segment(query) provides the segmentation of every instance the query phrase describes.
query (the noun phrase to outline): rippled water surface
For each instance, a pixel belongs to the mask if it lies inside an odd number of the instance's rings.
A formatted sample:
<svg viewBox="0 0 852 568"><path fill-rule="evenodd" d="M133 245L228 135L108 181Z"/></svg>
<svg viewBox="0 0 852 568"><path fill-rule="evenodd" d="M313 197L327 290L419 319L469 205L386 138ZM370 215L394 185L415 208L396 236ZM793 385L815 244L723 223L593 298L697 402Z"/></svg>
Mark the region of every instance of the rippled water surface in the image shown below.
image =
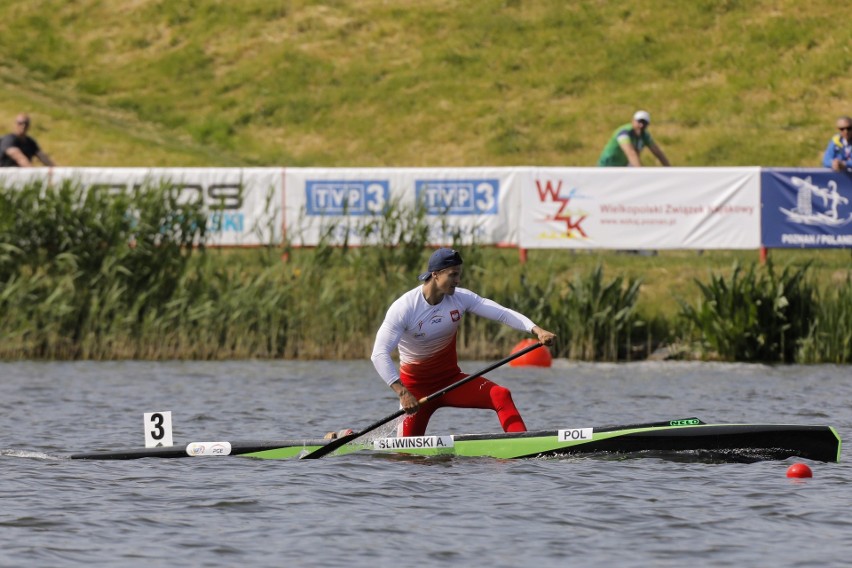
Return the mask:
<svg viewBox="0 0 852 568"><path fill-rule="evenodd" d="M395 399L367 362L246 362L214 363L180 362L0 363L0 469L0 566L478 566L501 567L524 566L846 566L852 556L852 465L809 462L815 477L794 482L784 475L792 461L743 464L697 463L673 459L596 457L516 461L462 458L415 458L365 453L306 461L264 461L238 457L104 462L68 460L70 452L143 446L143 412L172 410L176 444L196 440L312 438L345 427L362 428L396 410ZM500 368L489 377L510 388L530 430L598 426L697 416L708 422L830 424L845 438L852 429L852 368L829 366L778 367L687 363L579 364L557 361L551 369ZM445 409L433 416L429 433L480 433L500 430L492 412ZM466 362L462 368L472 372L490 362Z"/></svg>

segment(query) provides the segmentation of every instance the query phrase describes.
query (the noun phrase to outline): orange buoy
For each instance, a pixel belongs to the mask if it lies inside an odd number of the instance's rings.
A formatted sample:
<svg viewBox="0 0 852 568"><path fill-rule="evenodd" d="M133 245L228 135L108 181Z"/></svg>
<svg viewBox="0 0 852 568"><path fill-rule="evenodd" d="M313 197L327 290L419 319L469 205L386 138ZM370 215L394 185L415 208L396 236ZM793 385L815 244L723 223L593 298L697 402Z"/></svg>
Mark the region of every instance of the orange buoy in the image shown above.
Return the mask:
<svg viewBox="0 0 852 568"><path fill-rule="evenodd" d="M511 361L509 365L513 367L533 366L542 367L550 367L552 364L552 356L547 346L542 346L527 353ZM537 343L536 339L525 339L520 342L513 348L512 353L515 353L521 350Z"/></svg>
<svg viewBox="0 0 852 568"><path fill-rule="evenodd" d="M787 477L796 478L809 478L814 477L811 468L807 465L803 463L794 463L788 468L786 473Z"/></svg>

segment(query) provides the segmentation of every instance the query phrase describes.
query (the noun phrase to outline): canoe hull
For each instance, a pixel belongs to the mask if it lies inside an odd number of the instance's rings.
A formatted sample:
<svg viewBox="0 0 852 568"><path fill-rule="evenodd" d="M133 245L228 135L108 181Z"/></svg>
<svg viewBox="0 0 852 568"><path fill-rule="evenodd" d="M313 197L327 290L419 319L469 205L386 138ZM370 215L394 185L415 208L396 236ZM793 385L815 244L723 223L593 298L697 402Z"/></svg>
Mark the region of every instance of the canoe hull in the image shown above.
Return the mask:
<svg viewBox="0 0 852 568"><path fill-rule="evenodd" d="M841 439L833 427L808 425L700 424L665 426L608 427L588 429L586 437L577 429L576 439L565 438L573 431L539 431L535 432L423 437L415 439L393 438L357 440L338 449L333 455L347 454L365 450L428 456L440 455L510 459L558 457L595 454L681 456L698 461L722 461L745 462L767 460L781 460L793 457L826 462L837 462L840 458ZM230 441L228 455L238 455L260 459L289 459L301 457L328 443L327 440L297 439L272 441ZM134 459L146 457L171 458L205 455L203 442L167 448L147 448L72 454L71 459ZM378 449L384 445L393 449Z"/></svg>

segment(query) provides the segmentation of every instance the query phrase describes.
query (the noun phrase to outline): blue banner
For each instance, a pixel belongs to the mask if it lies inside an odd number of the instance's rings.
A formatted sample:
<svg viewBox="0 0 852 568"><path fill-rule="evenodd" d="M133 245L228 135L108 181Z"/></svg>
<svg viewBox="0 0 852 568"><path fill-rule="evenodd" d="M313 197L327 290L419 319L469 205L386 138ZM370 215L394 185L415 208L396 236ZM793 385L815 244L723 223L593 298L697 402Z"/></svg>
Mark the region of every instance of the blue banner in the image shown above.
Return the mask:
<svg viewBox="0 0 852 568"><path fill-rule="evenodd" d="M422 204L429 215L498 215L500 179L434 179L432 180L415 180L415 192L417 203Z"/></svg>
<svg viewBox="0 0 852 568"><path fill-rule="evenodd" d="M306 200L306 212L308 216L369 215L378 215L384 212L390 198L390 189L388 180L384 179L370 180L344 180L307 180L305 184Z"/></svg>
<svg viewBox="0 0 852 568"><path fill-rule="evenodd" d="M852 174L840 173L825 169L761 169L762 229L761 233L762 246L769 248L839 248L852 247Z"/></svg>

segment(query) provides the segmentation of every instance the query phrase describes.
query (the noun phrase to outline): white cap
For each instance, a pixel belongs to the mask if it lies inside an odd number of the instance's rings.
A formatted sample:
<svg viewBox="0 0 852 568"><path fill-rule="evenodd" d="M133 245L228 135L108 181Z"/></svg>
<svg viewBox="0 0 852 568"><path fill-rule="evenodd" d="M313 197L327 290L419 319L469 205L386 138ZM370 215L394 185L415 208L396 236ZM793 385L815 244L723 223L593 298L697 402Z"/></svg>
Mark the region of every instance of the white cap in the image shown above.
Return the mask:
<svg viewBox="0 0 852 568"><path fill-rule="evenodd" d="M643 110L637 110L633 116L633 121L638 121L642 120L649 124L650 124L650 115L647 111Z"/></svg>

